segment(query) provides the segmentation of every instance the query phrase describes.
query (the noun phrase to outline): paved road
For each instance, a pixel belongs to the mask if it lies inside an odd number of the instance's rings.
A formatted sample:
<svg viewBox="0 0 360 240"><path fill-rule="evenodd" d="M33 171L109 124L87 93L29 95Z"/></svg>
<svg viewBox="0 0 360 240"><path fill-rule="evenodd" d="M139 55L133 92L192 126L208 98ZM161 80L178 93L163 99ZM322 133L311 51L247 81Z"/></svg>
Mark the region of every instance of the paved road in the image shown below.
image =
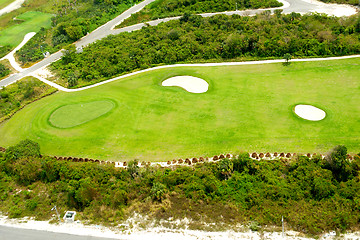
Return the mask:
<svg viewBox="0 0 360 240"><path fill-rule="evenodd" d="M274 11L276 9L283 9L284 13L298 12L299 13L306 13L315 11L333 13L340 8L344 8L344 6L331 4L327 4L312 0L280 0L285 6L278 8L264 9L226 12L218 13L205 13L200 15L204 17L207 17L219 14L224 14L231 15L235 14L245 16L254 15L262 12L266 10ZM146 0L132 7L114 19L108 22L92 32L75 43L76 47L83 47L89 44L112 34L115 35L124 32L131 32L140 29L146 25L145 23L137 24L119 29L113 29L114 27L132 14L141 10L141 9L155 0ZM29 68L25 69L21 72L10 76L1 81L0 82L0 87L9 85L26 76L32 75L36 77L33 73L37 70L61 58L62 54L61 52L57 52ZM166 22L172 20L180 18L181 17L173 17L169 18L159 19L146 23L154 26L162 22Z"/></svg>
<svg viewBox="0 0 360 240"><path fill-rule="evenodd" d="M57 233L45 231L33 230L17 228L8 227L0 226L0 240L115 240L115 239L86 236L71 235L69 234Z"/></svg>

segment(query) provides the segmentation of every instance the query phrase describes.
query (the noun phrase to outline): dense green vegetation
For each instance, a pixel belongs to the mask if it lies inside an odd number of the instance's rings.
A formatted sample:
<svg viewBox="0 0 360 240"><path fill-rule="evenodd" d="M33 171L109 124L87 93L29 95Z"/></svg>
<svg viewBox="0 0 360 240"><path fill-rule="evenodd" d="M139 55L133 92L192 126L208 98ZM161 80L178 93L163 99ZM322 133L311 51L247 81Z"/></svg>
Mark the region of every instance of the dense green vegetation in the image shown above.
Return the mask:
<svg viewBox="0 0 360 240"><path fill-rule="evenodd" d="M357 151L360 139L359 121L355 116L360 116L359 102L360 64L359 58L332 61L294 62L286 66L281 63L237 66L197 67L178 67L154 70L85 90L71 93L60 92L34 103L15 114L10 120L0 125L0 146L8 147L26 138L37 140L45 154L61 156L82 157L105 160L126 160L137 159L148 161L165 161L177 158L208 156L240 150L246 151L324 153L334 145L345 144L352 153ZM209 91L199 94L190 93L179 87L165 87L160 85L164 80L175 76L192 76L201 78L209 83ZM327 115L324 120L317 122L307 121L294 114L293 109L296 104L310 104L324 110ZM79 104L94 103L94 107L99 110L103 101L111 101L116 103L115 107L109 112L97 118L93 118L91 110L79 118L78 111ZM65 120L76 127L60 129L48 123L56 114L55 110L64 106L73 106L63 108L65 114L54 117L58 123L65 124ZM83 119L92 120L80 125Z"/></svg>
<svg viewBox="0 0 360 240"><path fill-rule="evenodd" d="M283 4L275 0L244 0L240 1L234 0L227 1L223 0L180 0L182 1L174 0L158 0L147 6L139 12L131 15L131 17L125 20L118 27L126 26L155 19L163 18L173 16L179 16L185 13L193 13L191 14L199 13L220 12L229 11L264 8L279 7Z"/></svg>
<svg viewBox="0 0 360 240"><path fill-rule="evenodd" d="M6 55L10 52L12 48L8 45L0 47L0 58L4 57Z"/></svg>
<svg viewBox="0 0 360 240"><path fill-rule="evenodd" d="M26 78L1 89L0 90L0 123L6 119L10 118L14 113L22 108L26 105L34 101L50 94L57 90L45 84L34 78L30 77L26 77Z"/></svg>
<svg viewBox="0 0 360 240"><path fill-rule="evenodd" d="M204 222L215 222L214 230L231 228L240 223L247 224L252 221L253 229L261 229L267 225L281 225L281 215L285 218L288 227L305 233L316 234L330 230L343 231L359 227L359 215L360 183L359 178L360 160L358 156L351 162L346 159L347 148L339 145L324 159L317 157L310 159L304 156L289 160L257 161L249 159L248 154L241 154L233 160L224 159L216 163L205 163L187 167L181 166L170 168L145 167L139 168L131 161L127 169L117 169L110 165L99 165L95 163L75 163L57 160L40 154L39 144L26 140L0 154L0 192L1 200L0 211L11 217L35 216L39 219L49 219L54 213L50 210L55 204L62 214L70 208L78 211L77 218L95 223L118 225L135 211L141 214L150 216L151 220L191 218L195 222L190 225L190 229L204 228Z"/></svg>
<svg viewBox="0 0 360 240"><path fill-rule="evenodd" d="M0 64L0 79L6 76L10 73L10 69L6 67L6 66L1 63Z"/></svg>
<svg viewBox="0 0 360 240"><path fill-rule="evenodd" d="M135 0L126 0L122 1L112 0L93 0L89 1L85 0L79 0L75 1L60 1L60 3L56 3L50 11L56 14L52 19L52 25L50 29L43 29L20 50L17 54L18 59L24 64L30 62L34 62L43 58L42 52L48 52L53 53L70 43L72 43L94 30L99 26L107 22L123 12L135 3L139 1Z"/></svg>
<svg viewBox="0 0 360 240"><path fill-rule="evenodd" d="M59 77L66 82L71 74L79 85L90 84L138 69L142 69L161 64L169 64L189 62L203 62L232 61L265 58L282 58L285 54L289 54L296 58L307 57L348 55L360 53L360 16L355 16L348 18L339 18L316 14L303 16L295 13L284 15L278 14L274 16L265 13L254 17L248 17L219 15L208 18L203 18L199 16L185 16L179 20L164 23L154 27L149 26L138 31L111 36L95 43L84 49L82 53L76 54L75 49L69 50L63 59L52 64L53 69L57 71Z"/></svg>

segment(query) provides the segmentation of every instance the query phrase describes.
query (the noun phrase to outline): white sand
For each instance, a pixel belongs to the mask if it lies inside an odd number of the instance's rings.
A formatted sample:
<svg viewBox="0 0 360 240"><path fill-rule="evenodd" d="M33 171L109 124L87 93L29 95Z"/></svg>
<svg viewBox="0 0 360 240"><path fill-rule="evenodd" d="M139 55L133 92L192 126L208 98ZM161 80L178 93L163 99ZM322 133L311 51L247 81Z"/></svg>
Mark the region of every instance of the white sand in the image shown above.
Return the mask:
<svg viewBox="0 0 360 240"><path fill-rule="evenodd" d="M136 214L131 218L127 219L123 224L119 224L118 228L108 228L98 225L85 225L79 222L77 222L70 224L50 224L46 221L36 221L28 218L20 219L9 219L3 216L0 216L0 225L4 226L53 232L64 233L86 236L91 236L107 238L134 240L141 240L145 239L150 240L166 240L170 239L175 240L220 240L251 239L255 240L266 239L271 239L282 240L281 232L264 232L262 233L250 231L247 227L239 225L238 227L240 231L233 231L233 230L209 232L196 230L188 230L189 225L193 223L191 219L161 221L157 223L154 221L147 222L144 226L144 222L151 220L144 216ZM293 231L285 231L285 239L292 240L307 240L313 238L306 238L300 233ZM171 223L171 228L162 226L163 223ZM359 237L358 233L351 233L351 236ZM328 233L325 239L333 239L332 237L328 237ZM213 223L207 225L218 225Z"/></svg>
<svg viewBox="0 0 360 240"><path fill-rule="evenodd" d="M45 79L49 78L54 77L54 75L48 68L48 66L45 66L35 71L34 74L35 74L43 78L47 78Z"/></svg>
<svg viewBox="0 0 360 240"><path fill-rule="evenodd" d="M305 120L318 121L324 119L326 115L326 113L322 110L313 106L309 105L297 105L294 110L297 115L302 118L307 119Z"/></svg>
<svg viewBox="0 0 360 240"><path fill-rule="evenodd" d="M22 48L36 33L35 32L31 32L25 35L23 40L17 47L4 57L0 60L4 59L8 59L12 67L16 70L20 72L24 71L23 70L20 66L16 61L14 57L15 52Z"/></svg>
<svg viewBox="0 0 360 240"><path fill-rule="evenodd" d="M316 0L301 0L315 5L313 10L310 12L323 13L327 14L331 16L332 15L338 17L349 16L353 15L357 13L357 8L353 6L346 4L345 4L326 3Z"/></svg>
<svg viewBox="0 0 360 240"><path fill-rule="evenodd" d="M162 82L162 86L177 86L182 88L189 92L194 93L202 93L207 92L209 84L204 80L203 79L191 76L177 76L168 79Z"/></svg>
<svg viewBox="0 0 360 240"><path fill-rule="evenodd" d="M5 7L1 9L0 10L0 16L6 13L8 13L21 7L21 6L23 2L24 4L25 0L15 0L15 1L11 3Z"/></svg>

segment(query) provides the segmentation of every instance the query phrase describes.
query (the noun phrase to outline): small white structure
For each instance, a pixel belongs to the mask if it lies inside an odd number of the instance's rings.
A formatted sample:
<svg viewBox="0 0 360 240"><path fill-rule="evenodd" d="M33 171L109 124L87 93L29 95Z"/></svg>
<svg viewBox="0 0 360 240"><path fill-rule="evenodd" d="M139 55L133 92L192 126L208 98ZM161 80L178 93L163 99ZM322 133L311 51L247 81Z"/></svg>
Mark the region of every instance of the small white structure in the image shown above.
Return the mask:
<svg viewBox="0 0 360 240"><path fill-rule="evenodd" d="M47 52L43 53L44 58L46 58L50 56L50 54L47 50Z"/></svg>
<svg viewBox="0 0 360 240"><path fill-rule="evenodd" d="M324 119L326 115L325 111L322 110L316 107L309 105L297 105L294 110L295 114L304 119L312 121L318 121Z"/></svg>
<svg viewBox="0 0 360 240"><path fill-rule="evenodd" d="M203 79L191 76L177 76L168 79L162 82L162 86L177 86L182 88L189 92L194 93L202 93L207 92L209 84L204 80Z"/></svg>
<svg viewBox="0 0 360 240"><path fill-rule="evenodd" d="M63 218L65 223L73 223L75 221L75 217L76 213L75 211L67 211L64 216Z"/></svg>
<svg viewBox="0 0 360 240"><path fill-rule="evenodd" d="M82 46L76 48L76 53L82 53L83 51L83 50Z"/></svg>

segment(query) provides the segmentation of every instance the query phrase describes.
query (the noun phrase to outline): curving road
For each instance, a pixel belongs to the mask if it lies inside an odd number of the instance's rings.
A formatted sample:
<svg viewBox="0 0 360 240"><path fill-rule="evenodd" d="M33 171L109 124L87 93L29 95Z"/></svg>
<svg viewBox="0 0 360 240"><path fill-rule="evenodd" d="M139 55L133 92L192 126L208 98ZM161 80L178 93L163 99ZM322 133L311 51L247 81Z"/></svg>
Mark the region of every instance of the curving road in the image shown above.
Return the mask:
<svg viewBox="0 0 360 240"><path fill-rule="evenodd" d="M295 12L299 13L320 12L327 13L331 15L348 15L355 14L356 12L355 8L345 5L331 4L327 4L314 0L280 0L284 5L278 8L260 9L255 10L235 11L215 13L209 13L199 14L204 17L207 17L219 14L224 14L231 15L235 14L243 16L250 16L269 10L272 12L276 9L283 9L284 14ZM117 17L103 25L81 39L74 43L76 47L82 47L101 39L109 35L115 35L124 32L130 32L141 29L143 27L147 24L154 26L160 23L180 18L181 17L175 17L160 19L144 23L137 24L119 29L114 29L115 26L121 23L124 19L128 18L132 14L137 12L155 0L146 0L130 8ZM0 81L0 87L6 86L15 82L26 76L33 76L38 78L48 84L51 83L45 79L38 76L35 72L40 69L60 59L63 53L60 50L41 61L26 69L22 69L19 73L14 74ZM76 89L72 90L67 89L55 84L49 84L63 91L76 91ZM84 87L80 90L86 89Z"/></svg>

